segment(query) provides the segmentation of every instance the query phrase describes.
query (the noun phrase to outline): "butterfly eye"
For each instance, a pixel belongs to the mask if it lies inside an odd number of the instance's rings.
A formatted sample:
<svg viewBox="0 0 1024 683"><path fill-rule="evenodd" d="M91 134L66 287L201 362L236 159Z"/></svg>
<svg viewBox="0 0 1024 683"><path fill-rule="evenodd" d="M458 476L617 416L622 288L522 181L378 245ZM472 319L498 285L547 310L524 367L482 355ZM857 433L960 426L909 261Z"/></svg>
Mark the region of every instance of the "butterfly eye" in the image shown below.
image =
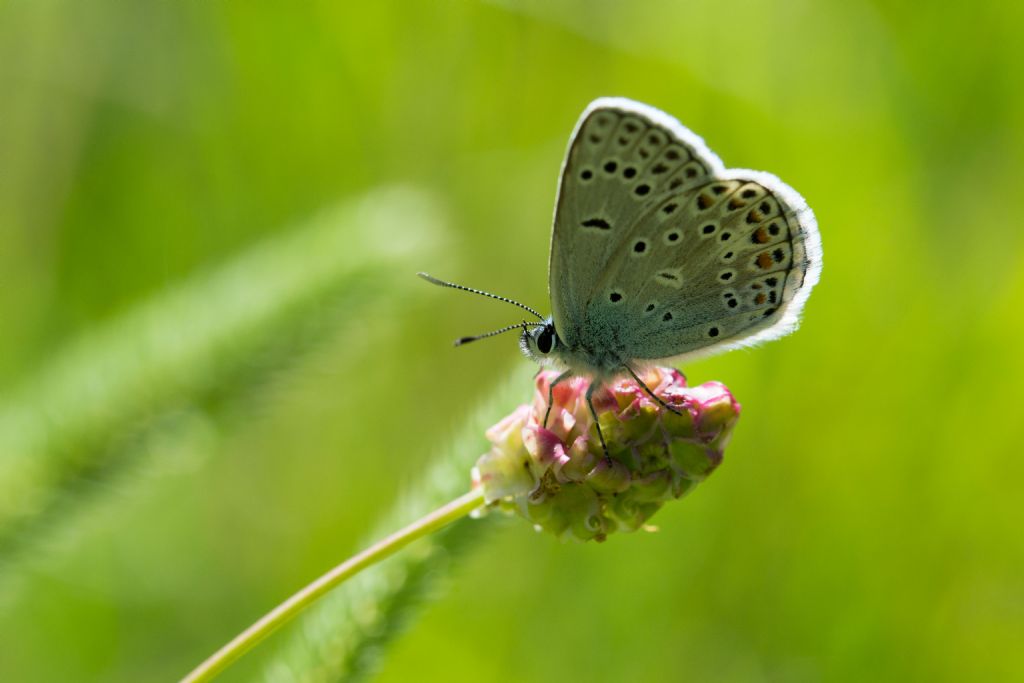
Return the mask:
<svg viewBox="0 0 1024 683"><path fill-rule="evenodd" d="M552 326L548 325L543 328L536 341L538 351L542 354L547 355L553 350L555 343L555 334Z"/></svg>

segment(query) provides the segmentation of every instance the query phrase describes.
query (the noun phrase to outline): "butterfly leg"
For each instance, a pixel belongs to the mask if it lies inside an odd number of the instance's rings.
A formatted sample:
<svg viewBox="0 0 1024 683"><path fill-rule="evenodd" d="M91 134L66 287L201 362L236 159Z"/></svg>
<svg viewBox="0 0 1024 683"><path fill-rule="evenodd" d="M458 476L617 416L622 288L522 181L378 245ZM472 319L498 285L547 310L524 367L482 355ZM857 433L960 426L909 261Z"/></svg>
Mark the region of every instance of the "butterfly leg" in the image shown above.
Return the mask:
<svg viewBox="0 0 1024 683"><path fill-rule="evenodd" d="M603 450L605 459L610 460L609 452L599 423L597 414L592 402L592 396L596 390L602 386L598 380L592 380L586 392L586 402L594 422L595 427Z"/></svg>
<svg viewBox="0 0 1024 683"><path fill-rule="evenodd" d="M669 405L662 399L653 393L653 392L628 365L624 364L622 365L629 373L639 386L643 388L645 392L664 408L678 415L683 414L679 410Z"/></svg>
<svg viewBox="0 0 1024 683"><path fill-rule="evenodd" d="M547 401L547 406L542 427L546 428L552 407L553 401L553 390L555 386L572 377L573 375L572 370L566 370L553 380L549 385Z"/></svg>

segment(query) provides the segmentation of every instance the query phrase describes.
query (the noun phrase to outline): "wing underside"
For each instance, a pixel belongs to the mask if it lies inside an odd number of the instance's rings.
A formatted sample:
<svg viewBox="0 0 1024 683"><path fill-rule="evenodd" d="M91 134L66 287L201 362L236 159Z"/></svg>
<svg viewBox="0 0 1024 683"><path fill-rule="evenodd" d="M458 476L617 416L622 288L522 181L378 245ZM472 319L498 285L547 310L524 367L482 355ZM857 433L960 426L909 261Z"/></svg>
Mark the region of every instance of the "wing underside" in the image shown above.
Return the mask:
<svg viewBox="0 0 1024 683"><path fill-rule="evenodd" d="M560 183L551 248L550 285L555 326L568 348L606 346L623 360L658 359L691 355L749 344L783 335L795 326L804 301L820 270L820 244L813 216L799 195L771 174L726 168L700 139L664 113L630 100L608 99L595 101L583 114L571 140Z"/></svg>

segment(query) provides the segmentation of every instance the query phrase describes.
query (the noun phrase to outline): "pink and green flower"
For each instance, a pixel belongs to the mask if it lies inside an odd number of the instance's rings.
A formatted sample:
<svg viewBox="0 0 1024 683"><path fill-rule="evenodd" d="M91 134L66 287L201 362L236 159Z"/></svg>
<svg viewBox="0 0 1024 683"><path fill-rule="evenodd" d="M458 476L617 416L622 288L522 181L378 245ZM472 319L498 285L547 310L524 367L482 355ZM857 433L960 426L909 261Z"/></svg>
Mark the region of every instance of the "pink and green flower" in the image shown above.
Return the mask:
<svg viewBox="0 0 1024 683"><path fill-rule="evenodd" d="M590 380L575 377L555 386L548 426L542 427L550 383L558 373L542 371L537 378L533 404L523 405L486 432L492 449L478 460L473 472L474 487L482 489L489 507L518 513L539 528L563 538L601 541L614 532L640 529L666 501L681 497L718 467L741 408L726 387L715 381L690 388L678 370L652 367L640 376L652 391L680 414L674 413L655 401L632 379L617 380L593 394L594 408L609 451L605 458L585 397Z"/></svg>

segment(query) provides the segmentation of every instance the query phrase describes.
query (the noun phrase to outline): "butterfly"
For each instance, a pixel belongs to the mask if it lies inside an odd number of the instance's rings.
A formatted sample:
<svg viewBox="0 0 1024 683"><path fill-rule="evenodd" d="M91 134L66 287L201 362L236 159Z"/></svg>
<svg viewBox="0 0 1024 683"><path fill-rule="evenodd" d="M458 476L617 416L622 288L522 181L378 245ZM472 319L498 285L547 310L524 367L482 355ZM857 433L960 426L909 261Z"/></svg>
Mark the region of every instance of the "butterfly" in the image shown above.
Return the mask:
<svg viewBox="0 0 1024 683"><path fill-rule="evenodd" d="M521 328L521 348L529 358L564 370L549 386L548 413L554 386L574 375L591 377L586 401L597 424L591 397L604 381L629 374L660 405L674 411L642 382L637 371L645 365L681 362L778 338L796 329L802 309L821 272L822 247L814 214L797 192L770 173L726 167L698 136L661 110L626 98L599 98L584 110L571 136L562 168L555 209L549 266L550 318L517 301L421 274L427 281L512 303L539 318L455 341L458 345ZM597 433L607 454L599 424Z"/></svg>

